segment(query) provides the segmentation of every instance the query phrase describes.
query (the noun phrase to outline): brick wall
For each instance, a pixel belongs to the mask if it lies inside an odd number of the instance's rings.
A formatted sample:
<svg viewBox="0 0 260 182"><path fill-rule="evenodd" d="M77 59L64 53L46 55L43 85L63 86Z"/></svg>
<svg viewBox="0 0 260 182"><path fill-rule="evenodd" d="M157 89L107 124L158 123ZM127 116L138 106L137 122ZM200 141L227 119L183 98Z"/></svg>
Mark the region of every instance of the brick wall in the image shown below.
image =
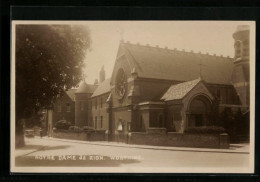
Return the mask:
<svg viewBox="0 0 260 182"><path fill-rule="evenodd" d="M106 102L108 97L110 93L108 93L92 98L91 99L91 113L89 116L89 123L91 123L91 126L98 130L108 130L109 128L109 112L108 114L109 103ZM97 121L95 120L96 118L97 116ZM101 117L102 119L102 124L101 121Z"/></svg>
<svg viewBox="0 0 260 182"><path fill-rule="evenodd" d="M105 130L103 131L96 131L86 132L82 131L78 132L67 130L57 130L53 133L53 137L56 138L66 139L75 140L92 141L106 141L106 135Z"/></svg>
<svg viewBox="0 0 260 182"><path fill-rule="evenodd" d="M130 144L152 145L159 146L166 146L185 147L189 147L210 148L229 148L229 136L225 134L226 135L214 135L208 134L210 135L202 134L185 134L173 132L170 132L166 134L150 133L151 134L139 132L132 132L129 137L128 142Z"/></svg>
<svg viewBox="0 0 260 182"><path fill-rule="evenodd" d="M85 140L83 141L87 140L87 133L83 132L78 132L67 130L57 130L53 132L53 137L56 138L66 139L75 140Z"/></svg>

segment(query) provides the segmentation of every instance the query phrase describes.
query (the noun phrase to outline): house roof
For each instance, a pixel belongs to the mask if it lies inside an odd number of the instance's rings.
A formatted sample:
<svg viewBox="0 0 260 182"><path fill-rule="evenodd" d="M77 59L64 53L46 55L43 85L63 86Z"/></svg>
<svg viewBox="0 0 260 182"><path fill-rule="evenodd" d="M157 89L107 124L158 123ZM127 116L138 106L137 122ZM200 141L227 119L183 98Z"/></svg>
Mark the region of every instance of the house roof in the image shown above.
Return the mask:
<svg viewBox="0 0 260 182"><path fill-rule="evenodd" d="M75 96L74 98L75 94L75 91L76 93L77 89L68 89L70 90L66 91L66 93L72 101L75 101Z"/></svg>
<svg viewBox="0 0 260 182"><path fill-rule="evenodd" d="M189 93L192 89L193 88L202 80L200 79L201 78L186 82L185 82L178 84L170 86L170 87L166 92L161 98L161 100L163 100L167 101L181 99Z"/></svg>
<svg viewBox="0 0 260 182"><path fill-rule="evenodd" d="M101 83L98 85L97 89L96 89L91 97L95 97L103 94L111 92L110 91L110 79L107 79L105 80Z"/></svg>
<svg viewBox="0 0 260 182"><path fill-rule="evenodd" d="M131 63L131 69L135 68L137 73L139 77L146 78L163 79L170 80L187 81L195 79L199 77L200 73L200 66L201 68L201 75L204 81L208 83L225 84L231 84L231 77L233 66L233 59L227 57L204 54L198 53L188 52L177 50L171 50L167 48L161 48L157 47L145 46L137 44L125 43L123 42L119 45L121 46L120 51L123 47L124 54Z"/></svg>
<svg viewBox="0 0 260 182"><path fill-rule="evenodd" d="M84 81L81 81L81 82L76 92L74 93L93 93L97 87L97 85L94 85L88 84Z"/></svg>

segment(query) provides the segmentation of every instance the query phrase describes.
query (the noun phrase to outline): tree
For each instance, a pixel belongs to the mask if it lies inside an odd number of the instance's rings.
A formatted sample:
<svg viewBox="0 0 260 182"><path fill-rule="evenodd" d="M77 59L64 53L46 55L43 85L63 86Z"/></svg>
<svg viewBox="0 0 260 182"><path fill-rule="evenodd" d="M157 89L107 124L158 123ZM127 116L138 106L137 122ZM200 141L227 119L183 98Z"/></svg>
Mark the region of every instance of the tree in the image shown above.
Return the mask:
<svg viewBox="0 0 260 182"><path fill-rule="evenodd" d="M16 116L17 132L21 131L19 125L23 119L30 117L41 109L51 107L57 96L72 87L77 85L82 77L82 72L84 65L84 59L88 50L90 50L91 41L89 29L85 26L77 25L16 25L16 35L15 58L15 76Z"/></svg>

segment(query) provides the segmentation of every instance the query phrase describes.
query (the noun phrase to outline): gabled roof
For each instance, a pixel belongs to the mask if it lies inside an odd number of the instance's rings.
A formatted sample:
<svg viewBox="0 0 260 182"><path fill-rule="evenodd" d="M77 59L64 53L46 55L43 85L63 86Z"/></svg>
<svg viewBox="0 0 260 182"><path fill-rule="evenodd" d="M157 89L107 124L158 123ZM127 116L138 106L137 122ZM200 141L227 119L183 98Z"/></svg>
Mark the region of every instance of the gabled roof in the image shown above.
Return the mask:
<svg viewBox="0 0 260 182"><path fill-rule="evenodd" d="M75 101L75 93L77 89L68 89L70 90L66 91L66 93L71 100L74 101Z"/></svg>
<svg viewBox="0 0 260 182"><path fill-rule="evenodd" d="M101 83L98 85L97 89L96 89L91 97L95 97L103 94L111 92L110 91L110 79L107 79L105 80Z"/></svg>
<svg viewBox="0 0 260 182"><path fill-rule="evenodd" d="M88 84L84 81L81 81L81 82L76 92L75 91L76 95L78 93L88 93L92 94L94 92L97 87L97 85L94 85Z"/></svg>
<svg viewBox="0 0 260 182"><path fill-rule="evenodd" d="M170 87L166 92L161 98L161 100L168 101L172 100L176 100L184 98L201 80L200 77L199 79L194 80L170 86Z"/></svg>
<svg viewBox="0 0 260 182"><path fill-rule="evenodd" d="M204 81L208 83L223 84L231 84L231 77L233 66L233 59L227 57L204 54L198 53L188 52L177 50L171 50L164 48L154 47L128 43L121 43L119 50L124 50L124 55L126 56L127 60L131 62L131 70L135 68L139 77L146 78L163 79L167 80L186 81L192 80L198 78L200 74L200 68L199 64L202 63L201 70L202 68L201 75Z"/></svg>

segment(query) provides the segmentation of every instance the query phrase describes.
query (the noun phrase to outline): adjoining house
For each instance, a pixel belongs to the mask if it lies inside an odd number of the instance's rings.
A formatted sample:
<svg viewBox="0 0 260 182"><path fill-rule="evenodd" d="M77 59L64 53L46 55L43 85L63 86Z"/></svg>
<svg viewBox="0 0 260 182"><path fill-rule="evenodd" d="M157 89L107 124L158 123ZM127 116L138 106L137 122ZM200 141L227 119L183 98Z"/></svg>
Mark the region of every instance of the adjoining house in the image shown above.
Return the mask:
<svg viewBox="0 0 260 182"><path fill-rule="evenodd" d="M244 26L239 26L233 36L235 40L235 58L200 53L189 52L182 50L154 47L147 45L133 44L129 42L121 41L118 50L112 75L110 79L105 79L105 74L104 67L101 68L99 82L93 85L82 82L75 94L75 125L82 127L85 126L90 126L97 130L103 130L108 132L111 140L118 140L118 136L128 136L128 133L139 132L144 132L148 133L159 132L167 133L168 132L185 133L186 129L194 127L216 125L219 114L224 108L241 109L246 113L249 109L249 28Z"/></svg>
<svg viewBox="0 0 260 182"><path fill-rule="evenodd" d="M76 89L71 89L67 91L62 95L63 96L58 97L53 107L53 126L55 126L55 123L60 120L66 120L72 124L73 126L75 123L75 92L78 90Z"/></svg>

